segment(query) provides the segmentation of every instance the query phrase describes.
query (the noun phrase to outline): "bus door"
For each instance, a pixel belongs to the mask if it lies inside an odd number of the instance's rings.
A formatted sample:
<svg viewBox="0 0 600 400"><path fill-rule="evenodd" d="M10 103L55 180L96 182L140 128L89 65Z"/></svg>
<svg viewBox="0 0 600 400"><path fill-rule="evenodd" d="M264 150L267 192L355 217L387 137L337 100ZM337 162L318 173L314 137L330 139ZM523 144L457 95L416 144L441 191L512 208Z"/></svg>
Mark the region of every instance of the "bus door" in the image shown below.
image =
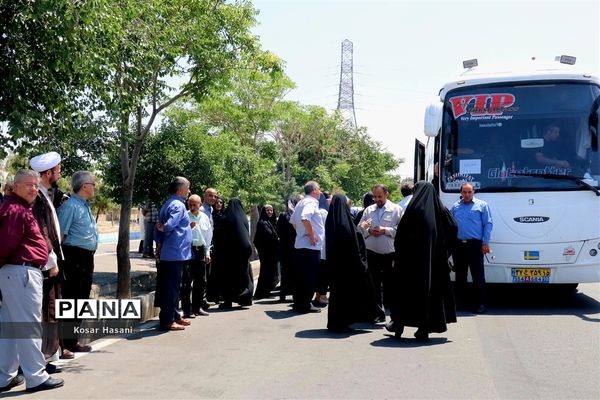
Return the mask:
<svg viewBox="0 0 600 400"><path fill-rule="evenodd" d="M417 139L415 140L414 159L414 183L425 179L425 145Z"/></svg>

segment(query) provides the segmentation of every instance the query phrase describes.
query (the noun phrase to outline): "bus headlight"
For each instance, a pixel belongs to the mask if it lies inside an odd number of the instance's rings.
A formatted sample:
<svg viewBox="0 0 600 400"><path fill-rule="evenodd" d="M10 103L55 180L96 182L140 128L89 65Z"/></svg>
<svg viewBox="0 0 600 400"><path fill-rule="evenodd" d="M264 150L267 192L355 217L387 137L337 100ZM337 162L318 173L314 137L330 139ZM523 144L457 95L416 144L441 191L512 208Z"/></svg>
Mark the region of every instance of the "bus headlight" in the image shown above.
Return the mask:
<svg viewBox="0 0 600 400"><path fill-rule="evenodd" d="M592 256L596 256L598 254L598 250L594 249L591 249L589 252L590 255Z"/></svg>

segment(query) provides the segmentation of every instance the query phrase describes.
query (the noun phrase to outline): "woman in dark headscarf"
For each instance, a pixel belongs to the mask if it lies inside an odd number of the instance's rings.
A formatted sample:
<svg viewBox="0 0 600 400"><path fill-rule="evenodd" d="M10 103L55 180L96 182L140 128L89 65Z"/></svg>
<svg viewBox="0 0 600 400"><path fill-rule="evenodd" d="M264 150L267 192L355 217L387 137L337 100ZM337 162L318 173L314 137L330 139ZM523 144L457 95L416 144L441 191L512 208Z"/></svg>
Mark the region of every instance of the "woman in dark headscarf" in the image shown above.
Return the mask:
<svg viewBox="0 0 600 400"><path fill-rule="evenodd" d="M211 251L211 262L209 265L207 277L206 297L207 301L218 303L221 297L220 289L221 289L221 268L220 254L219 250L223 247L225 252L227 251L226 246L219 246L221 248L216 248L214 245L214 238L218 233L220 229L220 222L222 218L224 209L224 197L218 196L213 208L212 214L213 218L213 247Z"/></svg>
<svg viewBox="0 0 600 400"><path fill-rule="evenodd" d="M271 291L276 287L279 282L279 272L277 267L279 238L276 229L277 222L272 205L267 204L262 207L256 229L254 240L254 244L258 252L260 263L260 271L256 291L254 295L255 299L267 298L271 297Z"/></svg>
<svg viewBox="0 0 600 400"><path fill-rule="evenodd" d="M355 228L346 197L337 193L332 199L325 225L326 239L326 257L330 274L330 292L327 329L334 331L343 331L348 330L350 325L356 322L374 322L378 309L372 279L367 267L366 249L363 237Z"/></svg>
<svg viewBox="0 0 600 400"><path fill-rule="evenodd" d="M221 281L221 291L224 301L219 307L223 308L231 308L233 301L243 306L251 305L254 286L249 260L252 253L247 218L241 202L238 198L233 198L229 202L215 230L213 238L214 246L219 255L219 265Z"/></svg>
<svg viewBox="0 0 600 400"><path fill-rule="evenodd" d="M375 201L372 192L368 192L363 195L363 209L358 212L354 218L354 225L357 226L360 222L365 209L369 206L375 203Z"/></svg>
<svg viewBox="0 0 600 400"><path fill-rule="evenodd" d="M398 225L397 232L394 243L395 249L393 276L394 295L391 310L392 321L385 327L390 331L395 332L396 337L400 337L405 326L418 327L414 337L421 340L426 340L431 332L441 333L447 330L447 323L456 322L456 316L454 298L451 286L448 259L457 235L457 225L450 213L441 202L431 182L421 181L415 185L414 195Z"/></svg>
<svg viewBox="0 0 600 400"><path fill-rule="evenodd" d="M223 216L222 215L224 207L224 201L223 197L217 195L217 199L213 207L213 213L212 211L213 216L213 220L217 217Z"/></svg>
<svg viewBox="0 0 600 400"><path fill-rule="evenodd" d="M295 207L300 198L290 198L285 202L286 210L280 214L276 225L276 229L280 240L279 245L280 275L281 275L280 296L280 301L285 301L287 295L292 295L293 291L293 278L294 274L293 267L293 261L294 247L296 235L296 231L290 222L290 218L294 211Z"/></svg>

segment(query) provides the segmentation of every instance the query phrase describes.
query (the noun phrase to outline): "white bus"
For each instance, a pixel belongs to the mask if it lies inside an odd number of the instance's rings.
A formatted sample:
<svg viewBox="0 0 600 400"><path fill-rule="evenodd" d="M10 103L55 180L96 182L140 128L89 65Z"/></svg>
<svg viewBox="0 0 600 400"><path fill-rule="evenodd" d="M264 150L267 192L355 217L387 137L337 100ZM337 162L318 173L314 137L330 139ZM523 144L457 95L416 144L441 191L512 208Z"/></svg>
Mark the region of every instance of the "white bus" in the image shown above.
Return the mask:
<svg viewBox="0 0 600 400"><path fill-rule="evenodd" d="M426 109L425 120L426 146L417 140L415 148L415 181L425 179L434 182L444 203L448 208L458 200L461 183L468 181L473 184L477 197L489 203L494 223L490 246L492 252L484 258L487 282L561 284L574 288L579 283L600 281L600 155L598 144L600 93L600 82L596 76L575 70L573 57L561 56L553 65L541 67L532 66L521 71L481 71L474 59L464 65L465 71L458 79L444 85L435 101ZM439 177L433 172L439 169Z"/></svg>

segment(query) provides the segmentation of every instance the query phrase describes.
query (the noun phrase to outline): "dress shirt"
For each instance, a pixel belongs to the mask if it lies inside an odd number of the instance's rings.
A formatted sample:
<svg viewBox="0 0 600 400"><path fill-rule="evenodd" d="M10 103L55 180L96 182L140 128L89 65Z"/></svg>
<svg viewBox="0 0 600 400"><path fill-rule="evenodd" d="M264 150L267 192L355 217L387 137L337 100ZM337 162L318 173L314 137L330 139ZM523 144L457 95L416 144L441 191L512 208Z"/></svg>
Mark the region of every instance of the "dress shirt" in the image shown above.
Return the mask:
<svg viewBox="0 0 600 400"><path fill-rule="evenodd" d="M201 207L200 210L201 211L208 217L211 224L211 226L213 226L214 227L212 211L213 211L213 207L211 206L206 202L204 202Z"/></svg>
<svg viewBox="0 0 600 400"><path fill-rule="evenodd" d="M358 227L365 239L366 248L379 254L389 254L394 252L394 239L396 235L397 226L401 217L401 209L398 205L387 200L383 207L378 207L376 203L371 205L365 209ZM384 229L384 235L378 236L374 236L369 233L368 229L365 229L361 226L363 221L366 221L370 219L372 220L371 227L379 227Z"/></svg>
<svg viewBox="0 0 600 400"><path fill-rule="evenodd" d="M212 229L209 218L200 210L197 216L190 211L188 212L190 220L196 223L195 227L192 230L192 245L196 247L204 246L205 257L210 255L210 246L212 242L212 238L213 234Z"/></svg>
<svg viewBox="0 0 600 400"><path fill-rule="evenodd" d="M324 222L320 212L318 200L313 197L308 195L297 204L291 217L290 221L295 227L296 231L295 248L300 249L302 248L316 250L321 250L324 239ZM310 239L302 222L304 220L308 220L311 224L314 233L317 239L315 246L311 244Z"/></svg>
<svg viewBox="0 0 600 400"><path fill-rule="evenodd" d="M172 195L163 205L159 213L159 222L164 223L164 229L155 236L155 240L161 245L160 258L161 261L186 261L192 258L191 248L192 244L192 230L190 226L190 219L184 203L185 199L176 195Z"/></svg>
<svg viewBox="0 0 600 400"><path fill-rule="evenodd" d="M12 264L19 265L25 263L30 263L40 267L45 265L48 260L48 247L46 241L41 232L38 224L32 212L32 204L26 203L28 202L15 194L8 197L6 201L0 207L0 266L7 264Z"/></svg>
<svg viewBox="0 0 600 400"><path fill-rule="evenodd" d="M482 240L483 244L489 244L493 225L492 217L488 205L485 201L474 198L471 202L465 203L461 199L452 206L451 212L457 223L458 227L458 240L464 240L475 239Z"/></svg>
<svg viewBox="0 0 600 400"><path fill-rule="evenodd" d="M61 231L64 237L63 244L69 246L79 247L91 251L96 251L98 244L98 234L96 222L89 205L87 201L77 194L73 194L58 210L57 213Z"/></svg>

